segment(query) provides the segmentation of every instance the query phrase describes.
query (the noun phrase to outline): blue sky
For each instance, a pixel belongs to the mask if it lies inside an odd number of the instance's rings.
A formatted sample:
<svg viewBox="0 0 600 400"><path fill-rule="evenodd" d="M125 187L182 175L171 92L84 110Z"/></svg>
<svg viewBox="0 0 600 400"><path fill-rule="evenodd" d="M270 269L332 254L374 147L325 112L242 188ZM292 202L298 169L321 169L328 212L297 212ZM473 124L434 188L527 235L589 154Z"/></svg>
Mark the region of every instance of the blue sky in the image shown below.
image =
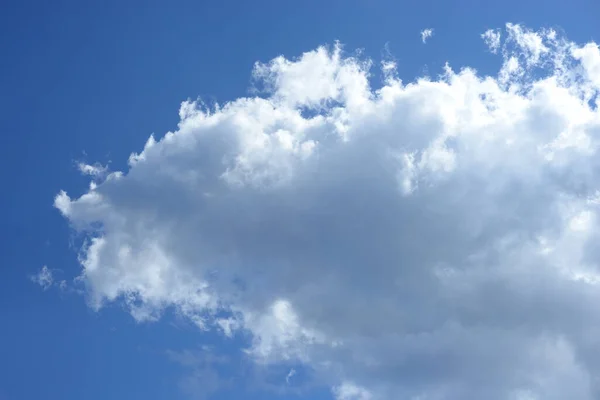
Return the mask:
<svg viewBox="0 0 600 400"><path fill-rule="evenodd" d="M483 74L495 75L502 66L502 57L490 53L480 35L489 29L504 29L506 22L520 23L532 29L553 28L578 45L600 40L599 3L590 0L485 2L463 0L406 2L377 0L367 1L242 2L158 1L53 2L5 0L0 18L0 89L0 161L4 194L0 199L4 214L0 228L0 263L3 275L0 284L0 315L3 321L0 345L0 400L47 398L68 399L177 399L198 398L323 399L344 398L330 375L319 373L312 363L292 358L261 363L240 352L264 331L261 324L231 339L214 330L201 332L186 313L167 312L156 322L136 322L128 305L116 299L97 311L88 305L91 292L109 293L99 281L71 282L83 272L77 256L83 239L68 225L84 218L60 212L52 203L62 189L75 199L87 192L90 178L78 172L77 163L109 165L110 171L127 171L127 159L132 152L140 152L151 133L159 140L166 132L176 130L180 120L177 111L182 101L199 98L209 104L222 104L251 94L253 63L266 62L280 55L291 59L339 39L348 54L363 48L361 57L374 59L373 87L381 87L383 78L376 68L388 48L397 63L397 75L406 82L423 75L438 76L447 60L454 69L469 65ZM345 398L366 399L366 391L383 399L390 390L381 371L375 379L358 367L342 373L364 388ZM30 280L46 264L52 271L55 282L65 280L69 287L62 291L56 284L45 291ZM433 27L434 33L425 45L420 41L421 30ZM159 204L150 197L144 200L132 198L133 204ZM209 353L227 358L225 362L210 361ZM362 316L370 312L356 305L354 312ZM215 226L228 226L231 222L215 219ZM185 352L195 361L184 363L181 356ZM343 252L342 247L329 246L330 253ZM285 284L277 281L277 288L285 295ZM292 369L296 372L286 385L286 377ZM407 374L400 369L387 373ZM142 303L151 296L141 294Z"/></svg>

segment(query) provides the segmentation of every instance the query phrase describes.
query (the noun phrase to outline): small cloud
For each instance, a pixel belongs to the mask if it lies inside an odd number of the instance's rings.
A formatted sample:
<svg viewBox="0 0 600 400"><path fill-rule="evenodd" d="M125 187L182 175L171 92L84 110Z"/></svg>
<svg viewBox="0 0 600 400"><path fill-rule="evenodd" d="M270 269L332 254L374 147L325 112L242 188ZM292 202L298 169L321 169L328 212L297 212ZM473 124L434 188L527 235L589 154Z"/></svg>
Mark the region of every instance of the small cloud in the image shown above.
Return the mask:
<svg viewBox="0 0 600 400"><path fill-rule="evenodd" d="M216 321L218 326L220 327L225 335L230 338L233 337L235 330L239 329L241 325L239 321L234 318L229 317L231 318L223 318Z"/></svg>
<svg viewBox="0 0 600 400"><path fill-rule="evenodd" d="M106 175L108 171L108 167L102 165L98 163L92 165L81 162L77 164L78 169L83 175L87 175L92 176L98 178L102 178Z"/></svg>
<svg viewBox="0 0 600 400"><path fill-rule="evenodd" d="M386 81L388 81L397 77L397 63L395 58L392 54L389 46L389 42L386 43L382 52L381 70Z"/></svg>
<svg viewBox="0 0 600 400"><path fill-rule="evenodd" d="M290 383L290 379L296 374L296 370L292 368L289 372L286 377L286 383L288 384Z"/></svg>
<svg viewBox="0 0 600 400"><path fill-rule="evenodd" d="M485 43L488 47L491 53L496 54L500 48L501 40L501 34L499 30L489 29L481 35L481 36Z"/></svg>
<svg viewBox="0 0 600 400"><path fill-rule="evenodd" d="M507 41L512 42L519 51L521 52L527 66L530 67L538 65L543 54L547 54L550 50L544 43L545 32L536 32L517 24L506 23Z"/></svg>
<svg viewBox="0 0 600 400"><path fill-rule="evenodd" d="M334 388L333 391L336 400L370 400L372 397L371 393L363 387L358 386L351 382L345 382L340 385Z"/></svg>
<svg viewBox="0 0 600 400"><path fill-rule="evenodd" d="M428 39L428 38L432 37L434 33L434 29L430 28L428 28L421 31L421 39L424 44L425 44Z"/></svg>
<svg viewBox="0 0 600 400"><path fill-rule="evenodd" d="M62 271L59 269L55 269L51 270L45 264L37 273L29 276L29 279L34 283L40 286L44 291L54 287L58 288L62 292L66 293L75 291L81 293L83 292L78 291L65 280L58 280L55 275L56 271L60 274Z"/></svg>
<svg viewBox="0 0 600 400"><path fill-rule="evenodd" d="M53 284L54 280L52 272L47 266L43 266L37 274L30 276L31 281L41 286L45 290L49 289Z"/></svg>

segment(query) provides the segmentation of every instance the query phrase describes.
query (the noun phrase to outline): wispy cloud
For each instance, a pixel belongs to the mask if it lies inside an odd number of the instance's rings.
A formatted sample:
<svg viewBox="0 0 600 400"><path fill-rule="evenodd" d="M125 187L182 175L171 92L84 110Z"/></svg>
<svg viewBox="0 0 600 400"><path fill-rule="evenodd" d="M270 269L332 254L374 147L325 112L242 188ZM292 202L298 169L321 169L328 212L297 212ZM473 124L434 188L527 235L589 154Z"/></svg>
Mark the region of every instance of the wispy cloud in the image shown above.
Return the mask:
<svg viewBox="0 0 600 400"><path fill-rule="evenodd" d="M434 32L434 29L430 28L426 29L425 29L420 33L422 42L425 44L429 38L433 36Z"/></svg>
<svg viewBox="0 0 600 400"><path fill-rule="evenodd" d="M296 370L292 368L288 373L286 377L286 383L289 384L292 377L296 374Z"/></svg>
<svg viewBox="0 0 600 400"><path fill-rule="evenodd" d="M481 36L491 52L496 54L500 48L501 42L501 34L500 30L489 29L481 35Z"/></svg>
<svg viewBox="0 0 600 400"><path fill-rule="evenodd" d="M39 272L35 274L30 276L31 281L39 285L45 290L49 289L53 285L54 281L53 273L47 266L43 266L39 271Z"/></svg>

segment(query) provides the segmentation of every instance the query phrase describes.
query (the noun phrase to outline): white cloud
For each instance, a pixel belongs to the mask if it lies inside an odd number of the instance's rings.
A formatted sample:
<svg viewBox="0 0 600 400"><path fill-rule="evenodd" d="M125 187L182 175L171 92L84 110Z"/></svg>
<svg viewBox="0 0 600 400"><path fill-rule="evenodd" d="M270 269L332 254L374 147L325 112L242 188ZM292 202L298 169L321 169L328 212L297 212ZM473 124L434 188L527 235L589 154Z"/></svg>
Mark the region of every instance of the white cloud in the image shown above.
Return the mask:
<svg viewBox="0 0 600 400"><path fill-rule="evenodd" d="M249 353L258 363L303 362L331 384L338 399L414 399L599 398L600 318L594 307L599 301L598 211L600 113L588 103L600 88L597 69L598 53L595 43L579 47L547 31L536 32L509 23L502 49L503 64L497 77L480 77L471 68L455 72L448 66L439 81L421 80L406 84L389 74L382 88L369 87L370 61L345 56L340 46L316 49L293 61L281 57L254 68L256 82L268 91L264 97L241 98L211 110L189 101L182 104L178 129L159 140L150 137L142 152L131 156L129 171L112 173L78 199L61 192L54 202L73 226L91 236L81 256L82 276L94 308L111 301L124 301L137 320L155 320L170 305L205 329L219 328L227 335L242 327L254 335Z"/></svg>
<svg viewBox="0 0 600 400"><path fill-rule="evenodd" d="M544 37L549 35L554 38L555 33L554 31L540 32L533 31L517 24L506 23L507 39L508 42L514 42L524 54L527 64L530 65L537 64L542 56L550 51L544 42Z"/></svg>
<svg viewBox="0 0 600 400"><path fill-rule="evenodd" d="M91 165L81 162L77 164L79 171L83 174L97 177L101 177L105 175L108 171L107 167L97 163L98 164Z"/></svg>
<svg viewBox="0 0 600 400"><path fill-rule="evenodd" d="M501 40L501 32L498 30L489 29L483 34L481 36L491 52L496 54L500 48Z"/></svg>
<svg viewBox="0 0 600 400"><path fill-rule="evenodd" d="M425 29L420 33L422 42L425 44L428 39L433 36L434 32L434 29L428 28L426 29Z"/></svg>
<svg viewBox="0 0 600 400"><path fill-rule="evenodd" d="M37 274L30 276L30 279L35 283L41 286L45 290L49 289L53 285L54 281L53 275L51 270L47 266L43 266Z"/></svg>
<svg viewBox="0 0 600 400"><path fill-rule="evenodd" d="M369 400L372 398L370 393L365 389L354 384L349 382L345 382L333 389L336 400Z"/></svg>
<svg viewBox="0 0 600 400"><path fill-rule="evenodd" d="M585 76L596 89L600 87L600 50L597 44L593 43L589 43L582 47L572 47L572 53L573 57L581 62L585 72Z"/></svg>

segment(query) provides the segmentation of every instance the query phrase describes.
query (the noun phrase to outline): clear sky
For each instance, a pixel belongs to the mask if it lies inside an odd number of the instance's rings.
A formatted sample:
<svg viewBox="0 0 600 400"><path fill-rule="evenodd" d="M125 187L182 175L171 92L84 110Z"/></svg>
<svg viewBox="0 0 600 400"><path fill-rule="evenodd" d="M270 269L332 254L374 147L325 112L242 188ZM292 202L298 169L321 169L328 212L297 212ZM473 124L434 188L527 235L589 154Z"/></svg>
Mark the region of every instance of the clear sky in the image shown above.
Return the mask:
<svg viewBox="0 0 600 400"><path fill-rule="evenodd" d="M412 1L140 1L4 0L0 13L0 207L4 213L0 221L0 400L53 399L340 399L600 399L599 341L600 319L593 312L600 257L592 244L600 237L596 219L598 175L600 56L594 44L600 42L600 3L593 0L506 1L444 0ZM443 75L446 61L453 70Z"/></svg>

